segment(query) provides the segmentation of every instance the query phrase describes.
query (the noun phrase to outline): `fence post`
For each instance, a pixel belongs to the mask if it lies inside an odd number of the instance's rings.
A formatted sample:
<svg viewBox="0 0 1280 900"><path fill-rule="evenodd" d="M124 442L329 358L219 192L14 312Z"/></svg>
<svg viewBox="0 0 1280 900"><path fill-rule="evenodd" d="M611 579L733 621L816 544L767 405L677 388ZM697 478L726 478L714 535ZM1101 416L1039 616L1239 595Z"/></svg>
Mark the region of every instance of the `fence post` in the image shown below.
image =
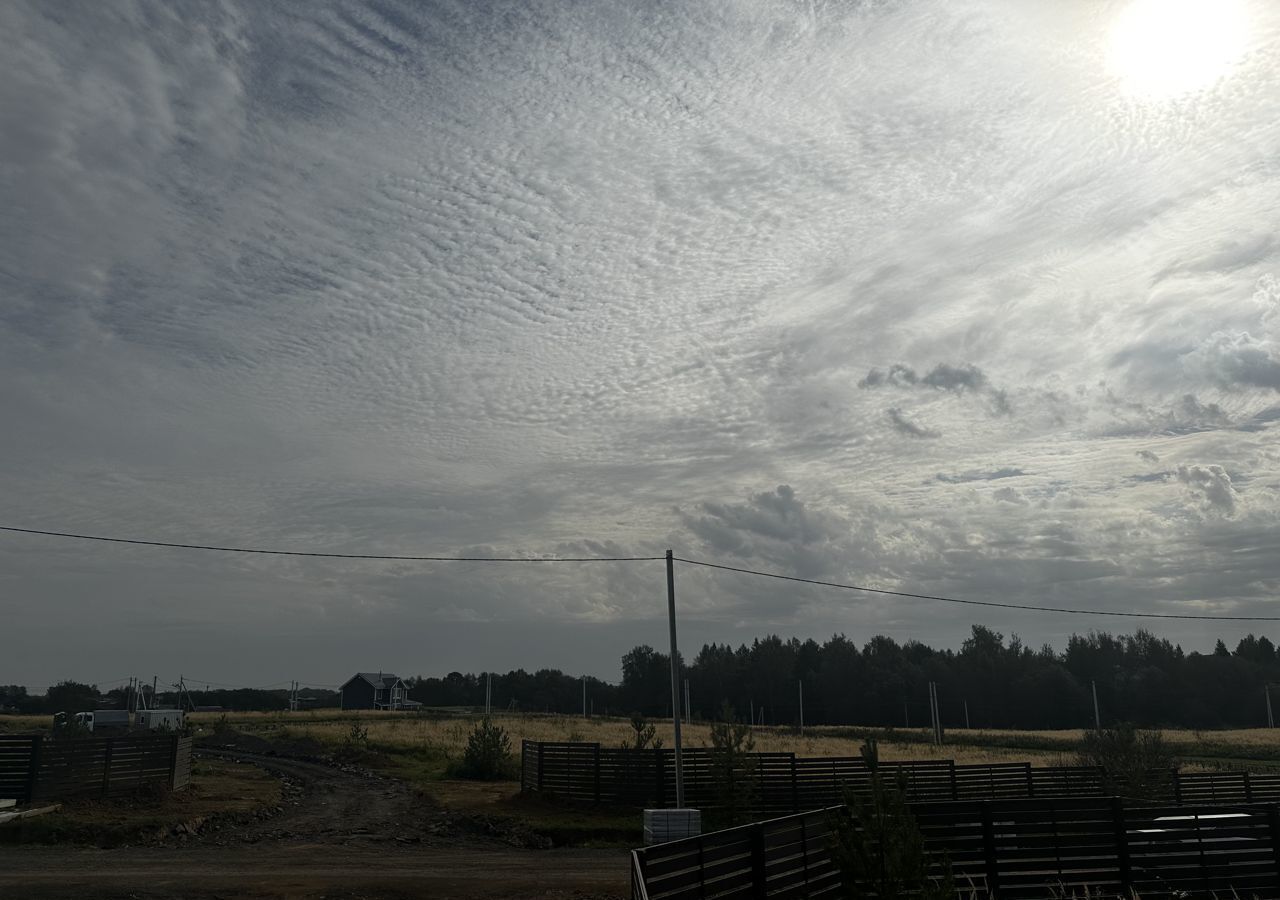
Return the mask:
<svg viewBox="0 0 1280 900"><path fill-rule="evenodd" d="M42 736L36 735L31 738L32 746L28 766L28 776L26 784L26 795L23 799L25 804L30 804L34 801L36 794L36 787L39 774L41 750L43 741Z"/></svg>
<svg viewBox="0 0 1280 900"><path fill-rule="evenodd" d="M954 760L949 760L949 771L951 794L952 801L958 800L958 788L956 770L956 764Z"/></svg>
<svg viewBox="0 0 1280 900"><path fill-rule="evenodd" d="M116 739L115 737L109 737L106 744L102 778L102 795L104 798L109 796L113 751Z"/></svg>
<svg viewBox="0 0 1280 900"><path fill-rule="evenodd" d="M1267 815L1273 860L1276 866L1276 886L1280 889L1280 811L1275 803L1268 804Z"/></svg>
<svg viewBox="0 0 1280 900"><path fill-rule="evenodd" d="M1175 770L1172 779L1173 782L1175 805L1182 805L1181 773ZM1211 775L1211 793L1214 787L1214 783Z"/></svg>
<svg viewBox="0 0 1280 900"><path fill-rule="evenodd" d="M1243 772L1243 778L1246 803L1253 803L1253 795L1250 774L1247 770Z"/></svg>
<svg viewBox="0 0 1280 900"><path fill-rule="evenodd" d="M799 812L799 805L796 756L794 752L790 753L791 777L791 788L793 813Z"/></svg>
<svg viewBox="0 0 1280 900"><path fill-rule="evenodd" d="M545 759L544 750L544 742L539 741L537 745L537 789L540 794L543 790L544 782L544 763Z"/></svg>
<svg viewBox="0 0 1280 900"><path fill-rule="evenodd" d="M998 897L1000 892L998 860L995 842L994 827L990 801L983 801L981 807L981 820L988 895L993 898Z"/></svg>
<svg viewBox="0 0 1280 900"><path fill-rule="evenodd" d="M170 759L169 765L170 773L170 790L177 790L177 774L179 751L179 747L181 739L179 735L175 734L171 737Z"/></svg>
<svg viewBox="0 0 1280 900"><path fill-rule="evenodd" d="M655 808L666 808L665 788L664 767L662 753L662 749L655 749L656 779L655 785L656 797Z"/></svg>
<svg viewBox="0 0 1280 900"><path fill-rule="evenodd" d="M1028 798L1034 798L1035 794L1032 767L1030 762L1025 763L1027 794Z"/></svg>
<svg viewBox="0 0 1280 900"><path fill-rule="evenodd" d="M601 800L601 768L600 745L597 741L594 746L593 751L594 787L594 803L599 804Z"/></svg>
<svg viewBox="0 0 1280 900"><path fill-rule="evenodd" d="M1125 812L1122 799L1114 795L1111 800L1114 833L1116 845L1120 884L1122 894L1126 896L1132 896L1132 877L1127 839L1127 829L1125 819Z"/></svg>
<svg viewBox="0 0 1280 900"><path fill-rule="evenodd" d="M766 875L765 840L764 825L759 823L752 826L750 840L751 851L752 891L753 896L759 900L764 900L767 894Z"/></svg>

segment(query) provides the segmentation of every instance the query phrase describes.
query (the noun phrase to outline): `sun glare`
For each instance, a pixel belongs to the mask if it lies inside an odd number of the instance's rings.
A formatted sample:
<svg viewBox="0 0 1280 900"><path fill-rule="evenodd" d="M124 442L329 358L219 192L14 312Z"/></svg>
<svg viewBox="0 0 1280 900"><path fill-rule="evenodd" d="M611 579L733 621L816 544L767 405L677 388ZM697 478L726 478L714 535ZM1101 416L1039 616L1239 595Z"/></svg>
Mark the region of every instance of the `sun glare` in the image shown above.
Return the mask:
<svg viewBox="0 0 1280 900"><path fill-rule="evenodd" d="M1246 17L1241 0L1133 0L1117 17L1110 31L1108 62L1111 72L1122 81L1125 91L1131 94L1156 99L1170 98L1208 87L1228 73L1241 54L1245 43Z"/></svg>

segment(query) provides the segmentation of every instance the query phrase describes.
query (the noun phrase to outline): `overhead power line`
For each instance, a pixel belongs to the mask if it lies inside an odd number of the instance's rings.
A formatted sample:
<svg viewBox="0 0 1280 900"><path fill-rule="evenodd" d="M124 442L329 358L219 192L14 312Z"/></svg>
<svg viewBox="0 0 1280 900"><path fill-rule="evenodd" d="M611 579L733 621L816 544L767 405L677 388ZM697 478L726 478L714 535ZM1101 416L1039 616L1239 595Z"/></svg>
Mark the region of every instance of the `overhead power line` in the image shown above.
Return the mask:
<svg viewBox="0 0 1280 900"><path fill-rule="evenodd" d="M394 561L475 562L530 563L571 562L575 563L600 562L660 561L666 557L466 557L338 553L221 546L133 539L42 530L4 526L0 526L0 531L99 542L232 553L321 558Z"/></svg>
<svg viewBox="0 0 1280 900"><path fill-rule="evenodd" d="M967 605L1031 611L1093 616L1098 615L1139 618L1232 621L1280 621L1280 616L1245 616L1154 613L1083 609L1060 607L1039 606L955 598L937 595L930 595L876 588L804 578L682 558L674 557L675 561L690 565L786 581L839 589L900 597Z"/></svg>
<svg viewBox="0 0 1280 900"><path fill-rule="evenodd" d="M88 541L217 552L302 557L365 560L496 563L575 563L663 561L665 556L570 557L477 557L353 554L208 545L122 538L4 526L0 526L0 531ZM893 590L805 578L673 556L673 560L689 565L790 582L851 591L972 606L1075 615L1159 619L1224 621L1280 621L1280 616L1240 616L1096 610L966 599Z"/></svg>

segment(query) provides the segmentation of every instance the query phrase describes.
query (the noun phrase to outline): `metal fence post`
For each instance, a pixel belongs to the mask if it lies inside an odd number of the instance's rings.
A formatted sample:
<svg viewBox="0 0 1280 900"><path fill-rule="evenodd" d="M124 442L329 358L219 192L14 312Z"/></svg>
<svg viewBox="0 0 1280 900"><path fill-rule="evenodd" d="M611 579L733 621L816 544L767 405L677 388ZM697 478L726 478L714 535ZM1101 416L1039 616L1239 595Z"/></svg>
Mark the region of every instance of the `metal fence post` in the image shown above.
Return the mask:
<svg viewBox="0 0 1280 900"><path fill-rule="evenodd" d="M33 802L37 792L36 787L39 774L41 750L43 741L42 736L36 735L31 738L31 750L28 763L28 775L26 783L26 794L23 799L24 803L29 804Z"/></svg>
<svg viewBox="0 0 1280 900"><path fill-rule="evenodd" d="M994 898L1000 896L998 860L990 801L983 801L981 807L981 818L988 896Z"/></svg>
<svg viewBox="0 0 1280 900"><path fill-rule="evenodd" d="M1276 866L1276 887L1280 889L1280 810L1275 803L1268 804L1267 815L1273 860Z"/></svg>
<svg viewBox="0 0 1280 900"><path fill-rule="evenodd" d="M102 780L102 795L104 798L109 796L110 788L110 780L114 747L116 738L110 736L106 741Z"/></svg>
<svg viewBox="0 0 1280 900"><path fill-rule="evenodd" d="M790 755L791 777L792 809L793 812L799 812L799 803L797 773L797 766L796 757L793 751Z"/></svg>
<svg viewBox="0 0 1280 900"><path fill-rule="evenodd" d="M170 790L177 790L177 774L179 751L179 747L181 740L180 735L174 734L171 739L170 756L170 761L169 765L170 773Z"/></svg>
<svg viewBox="0 0 1280 900"><path fill-rule="evenodd" d="M1127 896L1132 896L1132 877L1127 838L1127 828L1125 820L1125 812L1122 799L1114 795L1111 800L1114 833L1116 845L1120 884L1122 893Z"/></svg>
<svg viewBox="0 0 1280 900"><path fill-rule="evenodd" d="M594 803L599 804L601 800L601 768L600 745L598 742L594 744L593 753L594 785Z"/></svg>
<svg viewBox="0 0 1280 900"><path fill-rule="evenodd" d="M764 900L767 894L765 833L763 824L755 824L751 829L750 844L751 848L751 864L753 896L759 900Z"/></svg>

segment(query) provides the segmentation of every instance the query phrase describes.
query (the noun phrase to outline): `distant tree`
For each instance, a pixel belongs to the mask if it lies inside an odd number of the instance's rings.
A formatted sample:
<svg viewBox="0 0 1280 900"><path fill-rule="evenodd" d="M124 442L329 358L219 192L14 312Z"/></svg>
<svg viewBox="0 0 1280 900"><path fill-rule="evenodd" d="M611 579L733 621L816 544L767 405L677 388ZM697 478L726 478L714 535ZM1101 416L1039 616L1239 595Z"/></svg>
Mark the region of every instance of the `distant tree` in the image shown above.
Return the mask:
<svg viewBox="0 0 1280 900"><path fill-rule="evenodd" d="M0 711L13 712L19 711L29 704L30 700L26 687L19 685L0 685Z"/></svg>
<svg viewBox="0 0 1280 900"><path fill-rule="evenodd" d="M50 687L45 696L45 707L48 712L57 712L64 711L70 713L93 710L99 702L99 693L96 686L70 681L63 681Z"/></svg>
<svg viewBox="0 0 1280 900"><path fill-rule="evenodd" d="M1227 647L1220 637L1216 642L1214 650L1214 655L1220 657L1229 657L1230 653Z"/></svg>

